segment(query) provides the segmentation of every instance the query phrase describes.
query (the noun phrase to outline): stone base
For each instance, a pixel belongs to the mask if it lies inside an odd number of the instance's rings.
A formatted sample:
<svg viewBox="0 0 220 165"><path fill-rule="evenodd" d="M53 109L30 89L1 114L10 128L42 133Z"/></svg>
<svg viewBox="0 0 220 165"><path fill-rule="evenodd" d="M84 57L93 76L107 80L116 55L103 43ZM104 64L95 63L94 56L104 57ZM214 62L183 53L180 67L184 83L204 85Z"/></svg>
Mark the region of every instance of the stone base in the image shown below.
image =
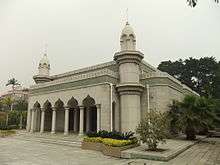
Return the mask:
<svg viewBox="0 0 220 165"><path fill-rule="evenodd" d="M103 154L108 156L120 158L123 156L121 155L122 151L126 150L127 149L133 148L138 146L138 144L134 144L126 146L121 147L117 147L107 146L101 143L89 142L84 142L83 140L81 147L82 149L89 150L93 150L102 152Z"/></svg>
<svg viewBox="0 0 220 165"><path fill-rule="evenodd" d="M138 147L124 151L122 151L121 156L122 158L133 159L144 159L153 160L164 161L168 161L174 158L178 155L194 145L206 137L201 137L196 141L177 140L168 139L166 144L162 144L157 147L165 150L161 152L147 151L146 152L147 147L146 145L142 145Z"/></svg>

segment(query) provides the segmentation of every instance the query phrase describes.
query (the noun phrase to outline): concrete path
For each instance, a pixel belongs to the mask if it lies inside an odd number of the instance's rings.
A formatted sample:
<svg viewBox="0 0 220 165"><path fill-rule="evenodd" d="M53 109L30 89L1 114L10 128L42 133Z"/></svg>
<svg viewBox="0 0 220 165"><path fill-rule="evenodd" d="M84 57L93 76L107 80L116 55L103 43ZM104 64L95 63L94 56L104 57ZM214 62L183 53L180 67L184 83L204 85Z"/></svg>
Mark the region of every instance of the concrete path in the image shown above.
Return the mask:
<svg viewBox="0 0 220 165"><path fill-rule="evenodd" d="M13 138L12 136L8 138L0 138L0 165L128 165L128 163L131 165L144 165L145 162L148 165L156 165L160 164L173 165L200 165L205 164L220 165L220 139L209 139L205 142L200 143L194 146L181 154L174 159L168 162L164 162L141 160L130 160L113 158L105 156L98 152L82 150L79 148L52 144L48 144L31 141L27 141Z"/></svg>

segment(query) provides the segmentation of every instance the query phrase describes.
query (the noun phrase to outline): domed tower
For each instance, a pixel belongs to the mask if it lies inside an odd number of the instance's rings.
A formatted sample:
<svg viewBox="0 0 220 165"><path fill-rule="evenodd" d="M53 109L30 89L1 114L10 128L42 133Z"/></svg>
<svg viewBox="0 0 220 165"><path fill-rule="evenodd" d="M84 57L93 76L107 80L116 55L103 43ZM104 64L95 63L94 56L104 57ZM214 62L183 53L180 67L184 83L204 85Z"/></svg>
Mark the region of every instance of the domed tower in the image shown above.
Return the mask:
<svg viewBox="0 0 220 165"><path fill-rule="evenodd" d="M40 83L51 81L50 76L50 65L49 61L47 57L47 56L46 52L40 61L38 68L38 75L37 75L33 77L35 81L37 84Z"/></svg>
<svg viewBox="0 0 220 165"><path fill-rule="evenodd" d="M119 83L116 87L118 92L120 96L121 122L121 131L124 132L131 131L135 131L136 128L140 121L141 117L141 105L140 98L144 87L140 82L140 64L144 56L141 52L136 50L136 37L134 32L132 28L129 24L128 21L122 31L120 39L121 51L114 54L114 60L118 63L119 67L119 75L120 79Z"/></svg>

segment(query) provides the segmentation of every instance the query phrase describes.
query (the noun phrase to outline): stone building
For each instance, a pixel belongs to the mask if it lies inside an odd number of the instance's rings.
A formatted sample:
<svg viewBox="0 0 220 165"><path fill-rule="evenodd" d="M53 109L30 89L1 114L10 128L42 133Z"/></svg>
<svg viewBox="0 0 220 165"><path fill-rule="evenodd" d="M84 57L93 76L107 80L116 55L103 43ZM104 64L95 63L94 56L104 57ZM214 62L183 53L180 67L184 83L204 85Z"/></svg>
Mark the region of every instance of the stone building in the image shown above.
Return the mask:
<svg viewBox="0 0 220 165"><path fill-rule="evenodd" d="M134 131L144 113L150 110L155 110L164 111L168 110L168 105L174 100L181 100L187 94L198 94L168 74L160 71L143 60L144 54L136 49L136 36L131 26L127 22L120 36L120 42L121 50L115 53L113 61L57 75L50 75L50 64L46 54L39 63L39 74L33 77L36 84L30 87L29 100L29 105L27 121L27 131L34 132L41 132L50 131L51 133L60 132L67 134L72 132L82 134L88 131L109 130L115 130L125 132L130 131Z"/></svg>

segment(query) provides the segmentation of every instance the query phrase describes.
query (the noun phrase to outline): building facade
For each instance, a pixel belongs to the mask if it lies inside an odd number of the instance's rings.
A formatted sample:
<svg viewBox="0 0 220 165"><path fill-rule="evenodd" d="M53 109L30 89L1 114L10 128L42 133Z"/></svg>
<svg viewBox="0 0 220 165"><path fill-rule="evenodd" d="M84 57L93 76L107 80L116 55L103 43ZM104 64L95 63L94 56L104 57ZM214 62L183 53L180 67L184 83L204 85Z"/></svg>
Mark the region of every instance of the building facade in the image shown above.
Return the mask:
<svg viewBox="0 0 220 165"><path fill-rule="evenodd" d="M33 77L36 84L30 87L28 115L27 120L27 131L34 132L43 132L48 131L52 133L61 132L65 134L72 133L82 134L89 131L108 130L113 130L125 132L135 130L141 119L148 110L156 110L164 112L168 110L168 106L172 103L172 100L182 100L186 94L198 94L168 74L160 71L143 60L144 54L136 49L136 36L131 26L127 22L120 36L120 42L121 50L115 53L113 61L73 71L56 75L50 75L50 64L46 53L40 62L38 69L38 75Z"/></svg>

